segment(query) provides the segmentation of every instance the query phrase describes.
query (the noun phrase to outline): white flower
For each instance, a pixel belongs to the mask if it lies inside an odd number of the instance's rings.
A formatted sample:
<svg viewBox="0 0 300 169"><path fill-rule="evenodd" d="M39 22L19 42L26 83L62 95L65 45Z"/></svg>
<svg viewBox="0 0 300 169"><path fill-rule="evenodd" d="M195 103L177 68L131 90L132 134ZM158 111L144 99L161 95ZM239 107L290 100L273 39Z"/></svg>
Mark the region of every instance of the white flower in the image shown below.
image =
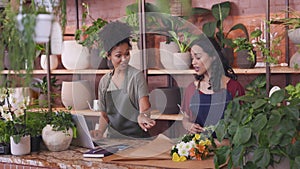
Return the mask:
<svg viewBox="0 0 300 169"><path fill-rule="evenodd" d="M3 113L5 112L1 113L1 116L7 121L12 121L13 119L11 113Z"/></svg>
<svg viewBox="0 0 300 169"><path fill-rule="evenodd" d="M187 143L181 142L177 145L178 150L178 154L181 156L185 156L188 157L189 155L189 151L192 147L192 143L190 142Z"/></svg>
<svg viewBox="0 0 300 169"><path fill-rule="evenodd" d="M24 115L24 110L22 109L18 109L14 111L16 117L20 117L20 116Z"/></svg>

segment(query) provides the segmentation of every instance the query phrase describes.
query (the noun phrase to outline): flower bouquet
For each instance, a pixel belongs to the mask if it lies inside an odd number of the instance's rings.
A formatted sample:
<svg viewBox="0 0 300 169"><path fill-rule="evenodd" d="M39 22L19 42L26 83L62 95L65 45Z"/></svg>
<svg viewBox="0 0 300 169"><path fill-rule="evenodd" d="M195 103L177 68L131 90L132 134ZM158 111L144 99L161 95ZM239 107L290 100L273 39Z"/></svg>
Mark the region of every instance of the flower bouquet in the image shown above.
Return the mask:
<svg viewBox="0 0 300 169"><path fill-rule="evenodd" d="M206 132L198 134L187 134L182 137L182 138L177 144L172 147L171 152L172 160L177 162L181 161L185 161L189 159L203 160L204 159L208 157L210 153L213 149L211 145L215 143L213 141L212 132L214 127L211 126L211 127L204 128Z"/></svg>

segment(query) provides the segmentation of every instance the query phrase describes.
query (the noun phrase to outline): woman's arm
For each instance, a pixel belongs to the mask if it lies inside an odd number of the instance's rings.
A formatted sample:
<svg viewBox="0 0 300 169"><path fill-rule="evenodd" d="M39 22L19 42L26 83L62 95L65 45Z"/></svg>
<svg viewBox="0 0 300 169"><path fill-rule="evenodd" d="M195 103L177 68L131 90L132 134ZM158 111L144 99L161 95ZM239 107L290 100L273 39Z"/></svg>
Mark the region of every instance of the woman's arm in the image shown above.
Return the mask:
<svg viewBox="0 0 300 169"><path fill-rule="evenodd" d="M154 120L150 119L150 114L149 110L151 105L150 106L149 97L147 96L143 96L145 97L140 98L139 103L139 107L140 113L137 120L140 127L145 131L146 131L154 126L157 123Z"/></svg>
<svg viewBox="0 0 300 169"><path fill-rule="evenodd" d="M103 135L107 128L109 120L107 115L106 112L100 112L99 123L99 128L94 130L92 130L90 131L91 137L95 140L97 140L103 138Z"/></svg>

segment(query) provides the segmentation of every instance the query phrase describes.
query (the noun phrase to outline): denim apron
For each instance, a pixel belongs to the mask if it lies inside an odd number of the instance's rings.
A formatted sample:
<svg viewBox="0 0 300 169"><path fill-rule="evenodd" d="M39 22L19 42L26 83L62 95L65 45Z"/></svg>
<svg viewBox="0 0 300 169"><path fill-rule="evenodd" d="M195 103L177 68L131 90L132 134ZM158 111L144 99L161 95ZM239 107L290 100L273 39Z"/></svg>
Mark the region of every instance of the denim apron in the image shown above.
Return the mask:
<svg viewBox="0 0 300 169"><path fill-rule="evenodd" d="M224 118L224 112L228 103L232 98L231 94L226 90L225 89L221 89L221 90L215 93L211 94L205 94L201 93L200 94L198 90L196 90L191 99L190 104L189 106L194 118L194 122L198 124L203 127L204 127L212 125L216 125L220 119Z"/></svg>
<svg viewBox="0 0 300 169"><path fill-rule="evenodd" d="M138 125L137 118L140 112L139 111L137 107L135 107L134 103L133 105L128 94L126 90L127 90L127 82L128 84L127 75L127 71L126 73L122 89L110 91L106 91L106 98L105 96L106 104L106 111L109 119L108 132L108 137L113 138L133 138L142 138L149 137L149 134L141 129L142 128ZM111 76L110 78L107 86L108 88L111 78Z"/></svg>

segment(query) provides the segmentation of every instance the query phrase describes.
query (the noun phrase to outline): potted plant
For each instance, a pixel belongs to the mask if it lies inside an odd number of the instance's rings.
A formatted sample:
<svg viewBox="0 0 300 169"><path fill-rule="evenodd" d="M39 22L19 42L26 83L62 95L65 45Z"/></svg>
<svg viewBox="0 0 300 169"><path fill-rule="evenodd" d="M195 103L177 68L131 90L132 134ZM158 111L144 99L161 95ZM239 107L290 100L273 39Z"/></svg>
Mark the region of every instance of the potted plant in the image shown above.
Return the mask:
<svg viewBox="0 0 300 169"><path fill-rule="evenodd" d="M75 139L76 135L76 128L75 124L72 119L72 115L67 111L58 111L54 112L50 112L46 113L46 119L47 125L43 128L42 133L42 137L43 141L48 149L51 151L62 151L68 149L72 140L73 136Z"/></svg>
<svg viewBox="0 0 300 169"><path fill-rule="evenodd" d="M237 57L237 66L240 68L252 68L255 66L256 62L256 54L254 50L254 45L248 40L250 39L244 38L238 38L234 40L233 39L233 44L234 43L236 47L234 50L235 53L236 51Z"/></svg>
<svg viewBox="0 0 300 169"><path fill-rule="evenodd" d="M26 127L26 100L19 101L18 102L16 98L9 96L14 93L14 90L11 88L2 87L4 88L0 88L1 100L0 109L2 110L1 115L1 120L5 121L6 126L7 127L3 128L4 135L2 139L6 142L7 140L8 135L10 140L11 153L14 155L22 155L29 154L30 152L30 133L29 135L28 130Z"/></svg>
<svg viewBox="0 0 300 169"><path fill-rule="evenodd" d="M39 92L38 102L40 107L47 107L48 103L47 97L48 93L48 87L47 76L45 76L41 79L43 80L35 78L36 82L32 84L32 87L37 88ZM62 86L58 84L57 85L58 78L57 80L56 76L54 76L50 78L50 86L54 89L58 89ZM54 97L57 95L53 93L51 95L51 104L53 104L55 102Z"/></svg>
<svg viewBox="0 0 300 169"><path fill-rule="evenodd" d="M40 144L42 140L42 130L46 125L45 112L33 112L27 111L27 120L26 127L31 137L31 141L30 139L31 145L31 152L36 152L40 151Z"/></svg>
<svg viewBox="0 0 300 169"><path fill-rule="evenodd" d="M173 53L174 57L173 62L174 66L178 69L189 69L191 64L190 52L188 51L193 41L195 41L197 38L198 37L188 32L182 32L182 35L178 34L177 33L173 31L169 31L170 35L171 33L172 38L175 42L178 45L179 49L178 53Z"/></svg>
<svg viewBox="0 0 300 169"><path fill-rule="evenodd" d="M1 117L0 122L0 154L9 154L10 152L9 136L10 137L9 131L7 127L7 124L4 118Z"/></svg>
<svg viewBox="0 0 300 169"><path fill-rule="evenodd" d="M101 50L101 45L100 40L98 34L102 27L109 23L101 18L94 19L90 14L88 4L84 3L82 3L82 4L84 11L82 15L82 25L81 29L77 29L75 33L75 39L77 42L83 46L88 47L91 55L90 56L90 60L91 68L96 69L100 68L103 69L108 69L107 60L105 57L105 54L103 50ZM92 25L88 26L87 24L86 26L86 20L88 16L92 21Z"/></svg>
<svg viewBox="0 0 300 169"><path fill-rule="evenodd" d="M291 96L283 89L275 92L269 97L260 93L258 87L252 87L252 91L244 96L238 97L230 102L226 110L224 119L220 120L216 129L216 134L219 141L223 140L225 138L229 140L230 144L226 146L219 147L215 152L215 167L219 168L218 166L228 160L228 168L234 168L238 167L243 168L267 168L272 166L275 168L284 168L288 167L287 164L279 165L283 162L287 162L290 166L290 168L299 168L300 155L299 148L300 143L299 136L299 98L293 97L293 100L287 99ZM290 103L286 104L288 100Z"/></svg>
<svg viewBox="0 0 300 169"><path fill-rule="evenodd" d="M229 33L235 30L241 30L245 33L246 37L248 34L247 29L244 24L239 23L230 28L230 29L226 34L223 25L224 27L224 21L229 15L231 8L231 4L229 1L225 1L217 4L214 4L211 9L212 14L215 19L215 21L208 22L203 25L202 30L208 37L212 37L217 39L216 40L220 43L219 44L223 51L222 51L224 55L228 60L231 65L233 62L233 48L232 50L233 44L232 39L228 38ZM214 30L218 30L217 32Z"/></svg>
<svg viewBox="0 0 300 169"><path fill-rule="evenodd" d="M271 22L282 24L288 28L287 31L289 39L296 45L299 46L300 42L300 12L299 14L296 10L289 8L289 10L287 11L290 15L289 18L277 19L272 20ZM299 58L300 57L299 50L290 58L289 64L290 62L289 66L292 68L299 68L300 63Z"/></svg>

